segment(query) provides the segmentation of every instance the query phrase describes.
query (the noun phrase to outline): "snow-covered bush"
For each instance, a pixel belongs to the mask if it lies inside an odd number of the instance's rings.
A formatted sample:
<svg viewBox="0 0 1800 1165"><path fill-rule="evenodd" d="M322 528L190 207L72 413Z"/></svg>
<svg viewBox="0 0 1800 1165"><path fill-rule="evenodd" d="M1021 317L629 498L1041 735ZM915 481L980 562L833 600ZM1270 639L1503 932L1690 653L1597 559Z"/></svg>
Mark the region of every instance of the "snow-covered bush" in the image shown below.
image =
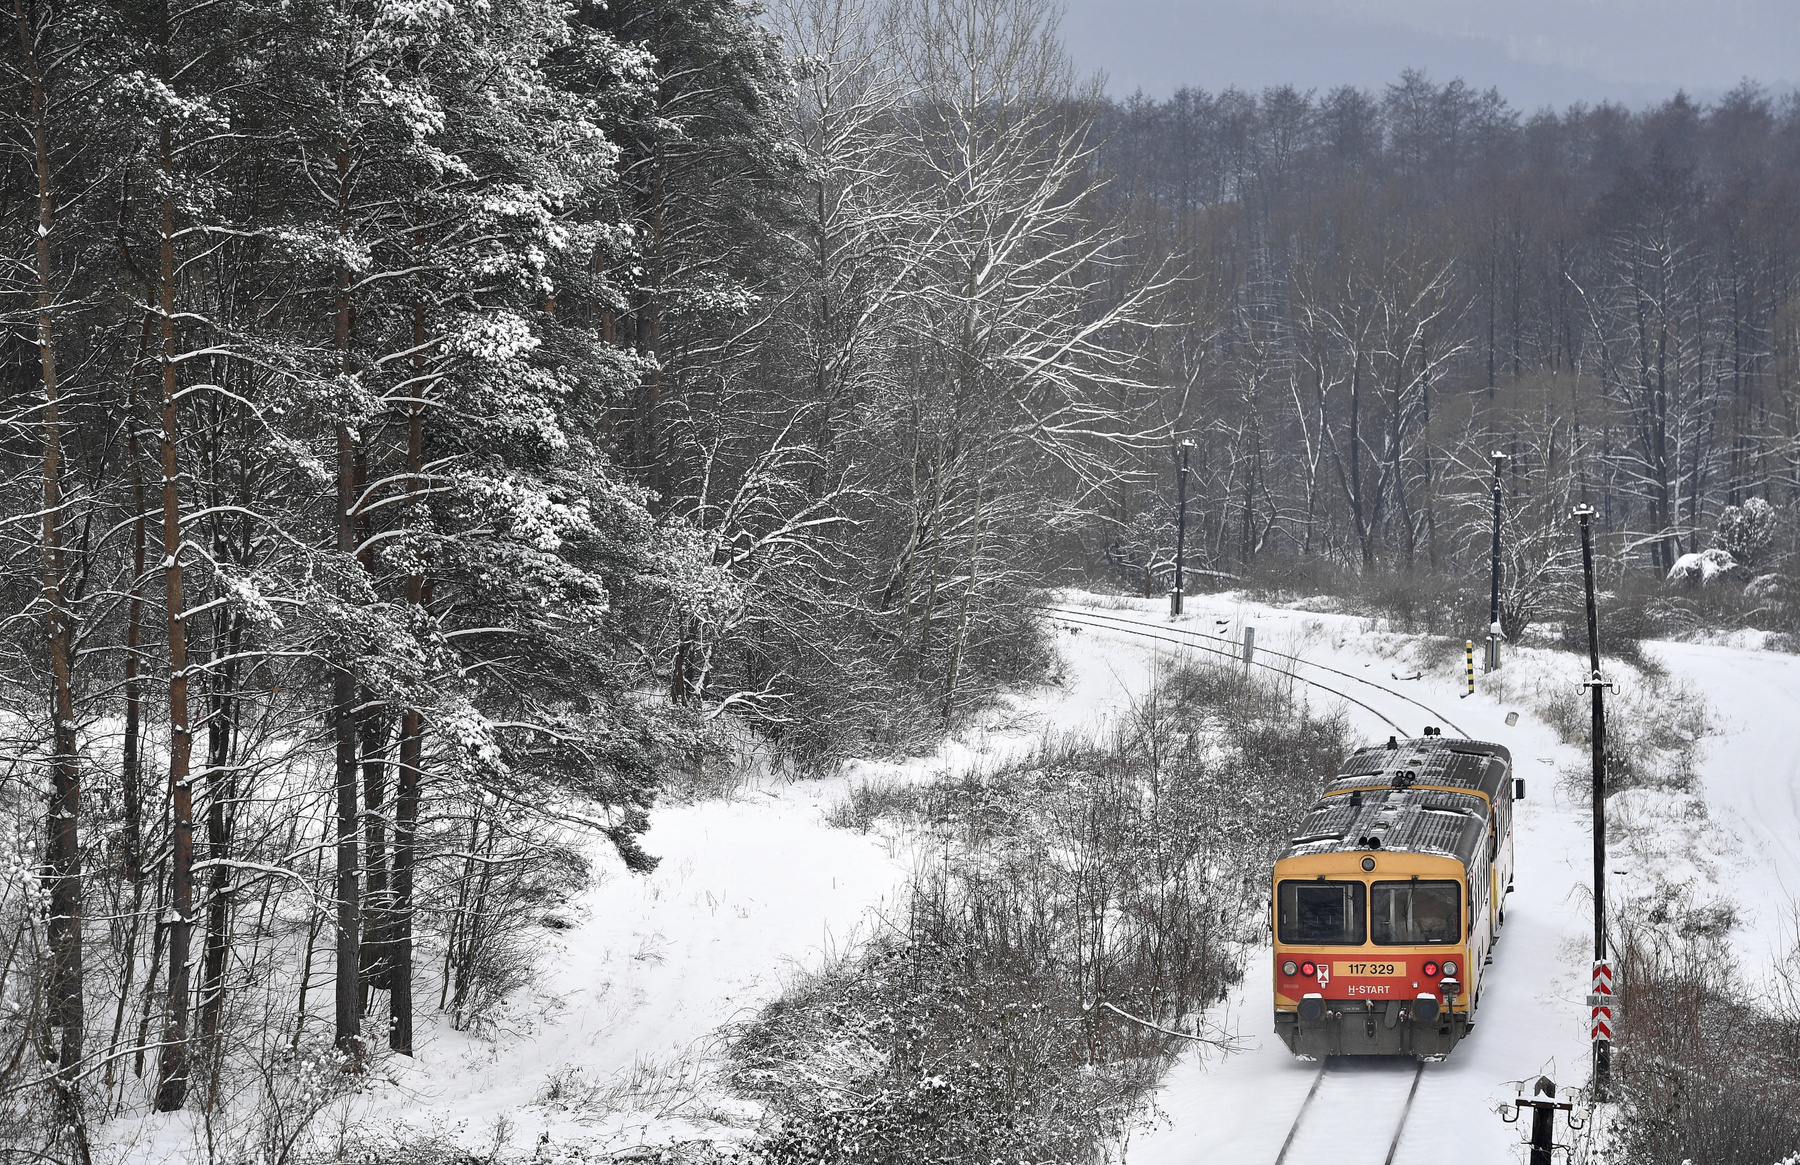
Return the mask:
<svg viewBox="0 0 1800 1165"><path fill-rule="evenodd" d="M1740 505L1727 506L1717 522L1717 544L1746 568L1753 568L1761 563L1776 535L1779 513L1767 499L1752 497Z"/></svg>
<svg viewBox="0 0 1800 1165"><path fill-rule="evenodd" d="M1684 554L1677 558L1668 573L1667 580L1671 582L1684 582L1690 585L1700 585L1711 584L1721 579L1741 577L1743 569L1728 550L1720 547L1713 547L1701 552Z"/></svg>
<svg viewBox="0 0 1800 1165"><path fill-rule="evenodd" d="M1800 1092L1800 1019L1769 1012L1760 1007L1723 952L1723 921L1716 906L1677 900L1659 916L1654 909L1629 921L1617 938L1617 979L1621 1006L1613 1060L1614 1089L1622 1111L1608 1165L1731 1165L1741 1162L1782 1162L1800 1142L1800 1113L1791 1102Z"/></svg>
<svg viewBox="0 0 1800 1165"><path fill-rule="evenodd" d="M907 896L881 941L796 987L739 1033L733 1052L737 1085L767 1103L773 1116L756 1150L768 1165L1083 1160L1128 1128L1138 1103L1185 1042L1167 1033L1205 1028L1204 1014L1243 973L1243 960L1264 926L1262 876L1290 821L1347 748L1341 721L1315 718L1276 688L1247 680L1237 668L1198 666L1171 672L1108 741L1059 743L996 774L963 776L912 789L863 786L833 818L858 829L882 819L932 838Z"/></svg>

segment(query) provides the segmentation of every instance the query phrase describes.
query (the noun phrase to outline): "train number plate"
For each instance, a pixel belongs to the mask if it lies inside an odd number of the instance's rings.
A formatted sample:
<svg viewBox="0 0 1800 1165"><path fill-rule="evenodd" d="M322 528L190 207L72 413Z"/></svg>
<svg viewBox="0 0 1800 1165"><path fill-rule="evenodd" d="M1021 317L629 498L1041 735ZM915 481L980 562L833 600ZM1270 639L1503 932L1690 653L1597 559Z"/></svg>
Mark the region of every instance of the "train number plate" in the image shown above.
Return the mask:
<svg viewBox="0 0 1800 1165"><path fill-rule="evenodd" d="M1407 972L1405 962L1340 962L1333 962L1333 975L1337 977L1388 978L1404 977Z"/></svg>

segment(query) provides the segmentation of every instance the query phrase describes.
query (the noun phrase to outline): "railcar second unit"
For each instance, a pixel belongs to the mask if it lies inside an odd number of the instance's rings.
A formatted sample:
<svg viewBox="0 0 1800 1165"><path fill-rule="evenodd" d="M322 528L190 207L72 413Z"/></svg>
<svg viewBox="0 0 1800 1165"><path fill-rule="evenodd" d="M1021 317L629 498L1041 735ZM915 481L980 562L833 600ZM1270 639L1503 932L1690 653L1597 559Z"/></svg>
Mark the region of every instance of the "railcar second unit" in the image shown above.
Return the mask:
<svg viewBox="0 0 1800 1165"><path fill-rule="evenodd" d="M1470 1032L1513 878L1513 808L1524 783L1513 777L1511 753L1499 744L1445 739L1428 728L1426 736L1359 750L1346 759L1274 865L1272 921L1275 1029L1293 1053L1309 1059L1330 1055L1404 1055L1439 1060Z"/></svg>

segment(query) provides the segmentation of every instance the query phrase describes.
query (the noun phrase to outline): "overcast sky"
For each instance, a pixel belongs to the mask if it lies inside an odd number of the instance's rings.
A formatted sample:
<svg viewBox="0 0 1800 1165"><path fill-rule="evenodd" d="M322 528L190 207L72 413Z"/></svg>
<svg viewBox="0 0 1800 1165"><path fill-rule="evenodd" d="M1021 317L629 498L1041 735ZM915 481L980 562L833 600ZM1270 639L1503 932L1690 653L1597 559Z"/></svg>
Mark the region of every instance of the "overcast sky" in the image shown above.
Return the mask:
<svg viewBox="0 0 1800 1165"><path fill-rule="evenodd" d="M1185 83L1215 91L1232 84L1253 90L1281 83L1322 90L1344 83L1379 89L1406 67L1421 67L1440 82L1458 76L1480 88L1496 85L1517 109L1614 99L1634 107L1665 98L1681 88L1699 99L1713 99L1749 76L1782 93L1800 86L1800 0L1146 0L1069 0L1064 35L1083 71L1104 71L1111 95L1124 98L1136 90L1163 97Z"/></svg>

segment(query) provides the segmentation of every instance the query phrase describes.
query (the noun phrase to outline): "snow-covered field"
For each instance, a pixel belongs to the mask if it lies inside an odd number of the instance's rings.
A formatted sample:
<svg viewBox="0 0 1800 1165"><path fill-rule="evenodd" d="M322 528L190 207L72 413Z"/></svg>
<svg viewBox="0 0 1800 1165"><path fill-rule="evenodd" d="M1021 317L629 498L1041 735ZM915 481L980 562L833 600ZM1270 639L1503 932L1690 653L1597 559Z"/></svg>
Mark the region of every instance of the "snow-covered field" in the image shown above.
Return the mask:
<svg viewBox="0 0 1800 1165"><path fill-rule="evenodd" d="M716 1075L728 1030L778 995L786 981L851 948L901 887L911 858L885 839L830 827L825 814L853 782L875 776L913 778L998 762L1052 733L1103 731L1154 678L1157 656L1177 649L1108 631L1060 629L1061 683L1012 698L978 727L926 758L854 765L832 781L752 783L730 798L661 808L644 845L663 860L654 875L630 876L596 849L602 873L569 911L570 930L547 933L538 980L515 998L498 1028L475 1036L428 1025L417 1061L385 1060L386 1081L327 1118L345 1127L446 1136L474 1149L585 1146L601 1151L703 1138L729 1145L749 1135L757 1110L731 1095ZM1446 1062L1427 1067L1395 1162L1508 1162L1521 1159L1517 1131L1493 1111L1519 1081L1545 1074L1574 1085L1585 1077L1590 855L1586 806L1562 798L1556 773L1585 759L1524 708L1483 694L1460 700L1460 661L1414 680L1395 656L1406 647L1357 617L1270 608L1224 596L1192 598L1184 628L1234 640L1251 624L1262 646L1363 675L1440 711L1443 721L1373 687L1332 681L1411 732L1444 721L1511 748L1529 794L1519 813L1517 885L1473 1036ZM1661 644L1653 650L1718 710L1719 735L1704 744L1700 774L1723 841L1709 868L1746 909L1741 948L1747 967L1764 967L1782 946L1787 895L1800 888L1800 765L1790 744L1800 711L1800 658L1740 648ZM1212 1018L1237 1034L1237 1051L1194 1053L1180 1060L1126 1151L1130 1165L1273 1162L1318 1069L1292 1059L1271 1032L1267 968L1254 959L1243 990ZM1331 1076L1287 1158L1288 1162L1382 1160L1411 1077L1373 1067ZM1574 684L1579 666L1568 657L1521 649L1507 659L1513 675ZM136 1129L137 1160L184 1160L190 1139L177 1127ZM1166 623L1166 603L1104 601L1113 614ZM1353 726L1373 740L1393 730L1370 711L1346 705Z"/></svg>

